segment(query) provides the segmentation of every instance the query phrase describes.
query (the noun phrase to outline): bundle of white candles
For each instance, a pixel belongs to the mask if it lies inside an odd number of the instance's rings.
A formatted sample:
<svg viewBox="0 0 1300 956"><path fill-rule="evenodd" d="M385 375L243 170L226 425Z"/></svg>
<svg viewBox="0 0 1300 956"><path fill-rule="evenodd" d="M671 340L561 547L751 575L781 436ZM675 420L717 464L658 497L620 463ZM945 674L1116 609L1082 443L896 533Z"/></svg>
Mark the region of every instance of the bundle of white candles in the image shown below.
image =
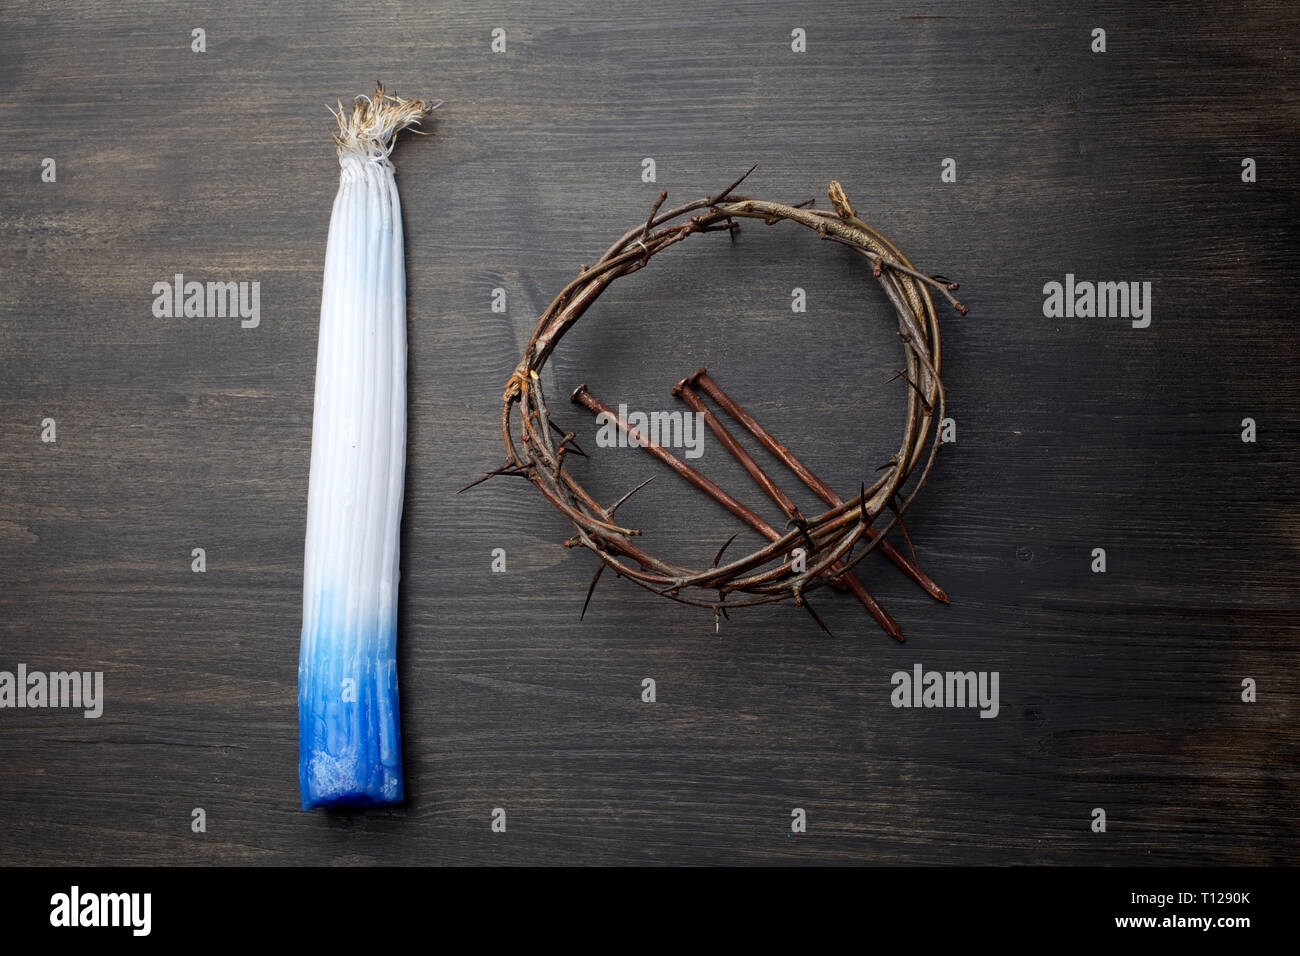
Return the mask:
<svg viewBox="0 0 1300 956"><path fill-rule="evenodd" d="M397 132L419 121L438 105L386 95L381 85L373 98L360 96L349 114L338 104L336 142L342 175L331 218L324 272L316 377L303 584L304 602L299 674L300 783L302 807L397 803L403 795L396 647L396 615L399 572L399 530L403 500L406 432L406 331L404 254L400 202L390 157Z"/></svg>

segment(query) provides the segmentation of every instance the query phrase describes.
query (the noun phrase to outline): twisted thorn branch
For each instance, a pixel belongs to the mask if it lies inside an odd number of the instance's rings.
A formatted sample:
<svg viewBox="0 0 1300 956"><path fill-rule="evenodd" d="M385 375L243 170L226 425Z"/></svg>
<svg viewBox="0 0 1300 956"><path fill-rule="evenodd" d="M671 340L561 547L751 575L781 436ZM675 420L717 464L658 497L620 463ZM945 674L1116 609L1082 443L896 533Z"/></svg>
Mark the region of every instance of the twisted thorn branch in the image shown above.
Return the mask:
<svg viewBox="0 0 1300 956"><path fill-rule="evenodd" d="M524 476L574 527L572 542L595 552L604 566L642 587L688 605L719 610L723 600L733 609L790 600L807 607L806 593L828 583L845 583L847 572L876 547L921 581L929 581L884 539L908 509L933 468L940 441L937 424L944 416L945 394L939 374L941 359L939 328L930 291L937 288L962 313L965 309L950 295L957 283L921 273L891 241L860 219L838 182L830 190L833 211L811 208L811 201L792 206L734 194L751 170L721 192L665 210L666 194L654 204L647 219L630 228L562 289L543 312L503 392L501 423L507 461L496 473ZM562 464L577 445L551 421L538 374L565 334L614 280L645 268L651 258L693 235L725 230L732 238L742 218L773 224L787 220L854 249L864 256L896 315L909 383L902 441L882 473L850 503L824 498L831 508L819 516L808 516L752 553L721 564L722 551L710 568L696 570L654 556L632 545L629 538L641 532L612 524L612 510L600 506ZM810 541L814 548L806 572L794 574L788 555L793 548ZM944 601L941 590L931 581L927 589ZM867 546L853 552L863 537ZM564 436L553 444L551 432ZM884 527L871 528L879 518Z"/></svg>

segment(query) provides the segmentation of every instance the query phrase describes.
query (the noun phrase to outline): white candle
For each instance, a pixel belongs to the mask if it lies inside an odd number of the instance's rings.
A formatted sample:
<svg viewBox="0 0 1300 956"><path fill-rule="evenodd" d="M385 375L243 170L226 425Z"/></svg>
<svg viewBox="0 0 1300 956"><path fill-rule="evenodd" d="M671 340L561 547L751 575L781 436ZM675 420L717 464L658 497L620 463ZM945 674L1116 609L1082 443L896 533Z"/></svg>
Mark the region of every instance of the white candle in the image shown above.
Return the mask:
<svg viewBox="0 0 1300 956"><path fill-rule="evenodd" d="M339 109L338 152L342 175L331 218L324 274L315 391L303 585L304 602L299 674L300 780L302 807L397 803L403 798L396 648L396 604L399 573L399 535L404 486L406 426L406 332L404 259L400 201L390 156L396 132L424 117L433 106L384 95L381 86L373 98L360 97L349 116Z"/></svg>

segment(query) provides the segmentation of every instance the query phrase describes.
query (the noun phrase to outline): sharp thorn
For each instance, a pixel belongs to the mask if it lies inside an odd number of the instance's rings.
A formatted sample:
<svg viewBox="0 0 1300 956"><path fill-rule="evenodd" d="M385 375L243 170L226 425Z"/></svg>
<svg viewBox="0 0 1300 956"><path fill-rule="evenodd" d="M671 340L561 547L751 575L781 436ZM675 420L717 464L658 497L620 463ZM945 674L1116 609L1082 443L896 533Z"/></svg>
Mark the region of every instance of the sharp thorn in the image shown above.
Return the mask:
<svg viewBox="0 0 1300 956"><path fill-rule="evenodd" d="M891 512L895 515L898 525L902 531L911 552L913 564L919 568L919 560L916 553L915 548L903 518L897 507L894 498L896 495L891 497L887 505Z"/></svg>
<svg viewBox="0 0 1300 956"><path fill-rule="evenodd" d="M519 475L524 475L521 471L508 463L498 468L491 470L481 477L463 487L455 493L458 494L494 477L506 475L508 476Z"/></svg>
<svg viewBox="0 0 1300 956"><path fill-rule="evenodd" d="M548 423L553 430L564 438L560 445L568 444L573 450L577 454L585 458L589 456L581 449L576 440L576 432L566 432L548 416L547 419Z"/></svg>
<svg viewBox="0 0 1300 956"><path fill-rule="evenodd" d="M595 572L589 586L580 617L580 621L584 618L592 597L595 588L606 566L603 560L602 560Z"/></svg>
<svg viewBox="0 0 1300 956"><path fill-rule="evenodd" d="M606 512L605 517L611 520L617 509L635 494L651 482L656 476L653 475L633 488L614 503Z"/></svg>
<svg viewBox="0 0 1300 956"><path fill-rule="evenodd" d="M756 169L758 164L756 162L751 168L738 178L729 186L716 196L710 198L709 203L712 206L720 202L728 195Z"/></svg>
<svg viewBox="0 0 1300 956"><path fill-rule="evenodd" d="M822 620L805 597L803 597L802 606L810 613L820 628L833 638L833 634L827 626Z"/></svg>
<svg viewBox="0 0 1300 956"><path fill-rule="evenodd" d="M723 554L729 546L738 536L739 532L737 532L723 544L717 553L710 567L711 569L717 567Z"/></svg>

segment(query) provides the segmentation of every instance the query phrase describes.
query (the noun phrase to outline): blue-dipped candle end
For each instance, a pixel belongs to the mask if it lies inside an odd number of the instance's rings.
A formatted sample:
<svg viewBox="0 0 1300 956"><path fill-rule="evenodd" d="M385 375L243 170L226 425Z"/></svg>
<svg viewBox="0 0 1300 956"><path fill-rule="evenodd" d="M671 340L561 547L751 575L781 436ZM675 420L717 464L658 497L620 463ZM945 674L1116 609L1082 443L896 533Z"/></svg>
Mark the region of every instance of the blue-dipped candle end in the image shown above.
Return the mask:
<svg viewBox="0 0 1300 956"><path fill-rule="evenodd" d="M299 679L299 776L302 809L399 804L404 796L395 651L395 628L363 628L359 641L345 641L340 633L327 630L304 642ZM387 631L378 641L376 630Z"/></svg>

